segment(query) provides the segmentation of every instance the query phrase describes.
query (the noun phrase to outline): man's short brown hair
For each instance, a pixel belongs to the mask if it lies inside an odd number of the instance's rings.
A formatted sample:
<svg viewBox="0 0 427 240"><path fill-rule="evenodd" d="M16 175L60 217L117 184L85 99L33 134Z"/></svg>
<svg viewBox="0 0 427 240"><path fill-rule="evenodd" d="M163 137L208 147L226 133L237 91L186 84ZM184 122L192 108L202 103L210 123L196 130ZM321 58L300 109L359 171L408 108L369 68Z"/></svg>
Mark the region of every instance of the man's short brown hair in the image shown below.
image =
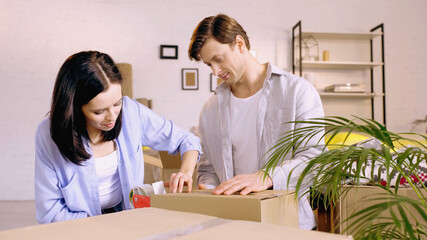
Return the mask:
<svg viewBox="0 0 427 240"><path fill-rule="evenodd" d="M222 14L217 14L219 15L207 17L200 22L193 32L190 43L188 52L190 60L194 60L199 61L201 60L199 53L205 42L211 37L212 37L219 42L225 44L230 44L230 47L234 45L236 36L239 35L243 37L248 50L250 50L250 44L249 39L245 31L241 25L234 19L226 15Z"/></svg>

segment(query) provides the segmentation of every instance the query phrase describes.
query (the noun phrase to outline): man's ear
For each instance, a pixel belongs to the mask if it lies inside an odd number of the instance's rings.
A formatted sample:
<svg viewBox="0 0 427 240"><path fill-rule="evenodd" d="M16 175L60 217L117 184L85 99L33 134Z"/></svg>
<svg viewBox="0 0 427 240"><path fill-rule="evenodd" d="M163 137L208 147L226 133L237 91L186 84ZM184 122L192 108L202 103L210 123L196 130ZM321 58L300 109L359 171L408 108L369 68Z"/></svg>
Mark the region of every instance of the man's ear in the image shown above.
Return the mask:
<svg viewBox="0 0 427 240"><path fill-rule="evenodd" d="M241 53L242 52L245 50L243 49L247 49L246 44L244 39L241 35L237 35L235 38L236 45Z"/></svg>

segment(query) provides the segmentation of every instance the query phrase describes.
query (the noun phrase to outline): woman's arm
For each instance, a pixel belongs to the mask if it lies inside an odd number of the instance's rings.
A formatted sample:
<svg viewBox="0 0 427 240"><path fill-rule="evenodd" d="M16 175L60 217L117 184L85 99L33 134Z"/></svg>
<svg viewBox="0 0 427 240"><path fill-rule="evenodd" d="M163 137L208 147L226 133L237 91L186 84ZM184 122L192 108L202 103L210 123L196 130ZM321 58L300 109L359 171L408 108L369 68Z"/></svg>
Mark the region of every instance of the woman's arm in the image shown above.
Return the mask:
<svg viewBox="0 0 427 240"><path fill-rule="evenodd" d="M191 133L176 126L173 122L162 117L139 103L135 102L137 104L141 121L141 141L143 145L158 151L166 151L170 154L176 154L180 151L182 161L180 171L171 175L169 187L171 192L181 192L185 182L187 183L189 192L191 191L192 177L196 164L202 151L199 138Z"/></svg>

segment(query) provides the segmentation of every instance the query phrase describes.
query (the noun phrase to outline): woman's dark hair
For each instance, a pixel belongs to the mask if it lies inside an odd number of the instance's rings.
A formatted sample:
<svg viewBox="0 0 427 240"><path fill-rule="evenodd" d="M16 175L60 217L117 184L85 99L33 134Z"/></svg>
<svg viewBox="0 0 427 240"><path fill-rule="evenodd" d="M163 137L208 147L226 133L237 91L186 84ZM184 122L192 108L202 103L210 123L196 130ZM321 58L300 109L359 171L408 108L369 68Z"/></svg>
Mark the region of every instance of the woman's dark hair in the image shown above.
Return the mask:
<svg viewBox="0 0 427 240"><path fill-rule="evenodd" d="M250 50L250 45L249 38L243 28L235 19L223 14L217 14L219 15L207 17L201 21L198 25L194 30L190 41L188 53L190 60L194 60L199 61L201 60L199 53L201 49L207 40L212 37L219 42L225 44L229 44L230 46L234 46L236 37L239 35L243 37L248 50Z"/></svg>
<svg viewBox="0 0 427 240"><path fill-rule="evenodd" d="M65 159L79 165L80 165L92 156L85 150L84 139L90 141L86 126L86 120L81 108L100 93L107 89L113 83L122 83L122 77L117 67L112 59L109 55L95 51L86 51L77 53L69 57L60 68L53 91L50 115L51 124L50 131L51 136ZM109 141L117 138L121 130L121 118L122 114L121 110L113 129L103 133L103 141Z"/></svg>

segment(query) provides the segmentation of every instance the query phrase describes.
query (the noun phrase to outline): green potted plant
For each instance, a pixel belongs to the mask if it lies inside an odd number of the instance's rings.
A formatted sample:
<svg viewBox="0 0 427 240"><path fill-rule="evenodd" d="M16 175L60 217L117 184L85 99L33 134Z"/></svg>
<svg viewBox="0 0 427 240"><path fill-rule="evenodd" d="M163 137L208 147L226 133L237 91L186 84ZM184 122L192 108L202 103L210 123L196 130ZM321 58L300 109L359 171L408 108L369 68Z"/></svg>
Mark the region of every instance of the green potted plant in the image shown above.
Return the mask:
<svg viewBox="0 0 427 240"><path fill-rule="evenodd" d="M323 150L318 156L308 161L296 184L296 191L302 190L304 181L311 181L311 188L306 190L304 194L310 194L313 199L323 199L324 207L337 204L341 197L345 197L349 190L368 184L381 189L383 193L370 196L363 200L373 204L355 212L346 219L340 219L340 224L347 223L343 231L352 234L355 239L427 239L427 194L426 187L418 173L427 170L422 167L426 165L427 153L427 135L412 133L405 133L397 134L389 131L382 125L374 120L356 117L349 119L341 117L327 117L301 121L289 122L303 126L283 134L274 147L267 153L268 161L264 168L265 173L272 173L275 167L284 161L284 156L289 154L292 156L308 148L315 147ZM398 190L403 187L402 183L415 192L415 199L399 195ZM351 144L351 136L356 133L365 135L368 140L358 144ZM318 134L322 134L322 139L314 146L308 146L307 142ZM338 135L344 139L339 143L334 143ZM370 146L369 141L374 141L374 147ZM290 181L293 170L288 179Z"/></svg>

